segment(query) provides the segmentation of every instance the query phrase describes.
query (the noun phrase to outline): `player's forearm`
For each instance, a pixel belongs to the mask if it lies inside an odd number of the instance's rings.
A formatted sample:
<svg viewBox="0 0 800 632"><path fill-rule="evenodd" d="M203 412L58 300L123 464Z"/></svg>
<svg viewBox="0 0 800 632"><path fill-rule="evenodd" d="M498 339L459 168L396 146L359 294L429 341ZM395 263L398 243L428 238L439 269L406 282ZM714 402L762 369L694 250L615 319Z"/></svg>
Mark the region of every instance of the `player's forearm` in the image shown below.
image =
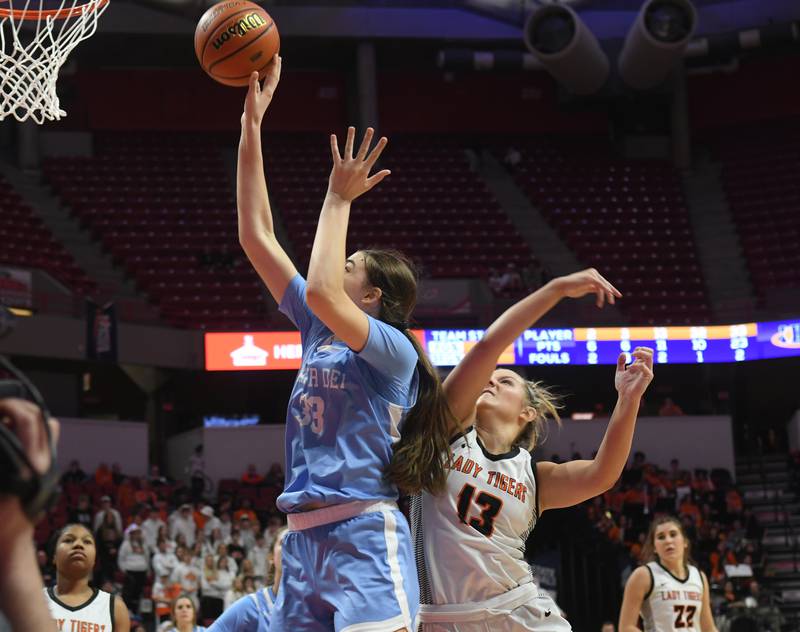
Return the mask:
<svg viewBox="0 0 800 632"><path fill-rule="evenodd" d="M597 479L603 482L603 486L611 487L621 474L629 456L641 399L639 397L619 396L602 442L594 459L593 466Z"/></svg>
<svg viewBox="0 0 800 632"><path fill-rule="evenodd" d="M43 582L36 561L36 553L31 533L22 534L12 543L3 542L3 551L0 557L0 609L8 620L13 630L33 630L45 632L55 632L57 626L51 616L43 594Z"/></svg>
<svg viewBox="0 0 800 632"><path fill-rule="evenodd" d="M350 210L350 202L342 199L337 195L329 192L326 196L320 215L309 264L307 283L307 297L310 307L313 299L333 300L341 297L344 293L344 269L346 257L346 241Z"/></svg>
<svg viewBox="0 0 800 632"><path fill-rule="evenodd" d="M554 307L563 297L557 279L548 283L530 295L510 307L499 317L492 324L487 330L481 342L482 346L495 351L497 357L527 329Z"/></svg>
<svg viewBox="0 0 800 632"><path fill-rule="evenodd" d="M264 170L260 127L252 122L243 122L238 152L237 185L237 201L239 240L244 245L254 240L275 235Z"/></svg>

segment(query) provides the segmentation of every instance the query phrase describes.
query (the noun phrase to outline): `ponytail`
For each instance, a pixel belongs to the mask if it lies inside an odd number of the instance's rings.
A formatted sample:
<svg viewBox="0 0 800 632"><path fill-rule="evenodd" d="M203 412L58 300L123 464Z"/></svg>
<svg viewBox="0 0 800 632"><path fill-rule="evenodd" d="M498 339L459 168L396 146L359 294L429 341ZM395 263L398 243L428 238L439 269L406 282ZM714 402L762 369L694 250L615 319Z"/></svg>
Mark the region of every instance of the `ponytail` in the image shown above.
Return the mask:
<svg viewBox="0 0 800 632"><path fill-rule="evenodd" d="M447 474L451 461L448 432L454 425L444 392L436 369L432 366L419 342L410 330L404 331L418 354L419 387L416 404L406 416L400 441L395 445L392 459L386 473L387 478L399 487L404 493L413 494L423 491L436 494L444 490Z"/></svg>
<svg viewBox="0 0 800 632"><path fill-rule="evenodd" d="M368 249L360 251L365 256L365 268L370 284L381 289L380 319L403 332L413 345L418 356L417 367L419 378L417 401L404 420L401 439L395 444L393 457L385 473L386 478L400 488L403 493L414 494L424 490L434 494L443 491L450 462L449 439L450 428L455 427L437 371L431 364L417 339L409 329L408 322L416 304L417 276L413 263L401 253L395 250Z"/></svg>

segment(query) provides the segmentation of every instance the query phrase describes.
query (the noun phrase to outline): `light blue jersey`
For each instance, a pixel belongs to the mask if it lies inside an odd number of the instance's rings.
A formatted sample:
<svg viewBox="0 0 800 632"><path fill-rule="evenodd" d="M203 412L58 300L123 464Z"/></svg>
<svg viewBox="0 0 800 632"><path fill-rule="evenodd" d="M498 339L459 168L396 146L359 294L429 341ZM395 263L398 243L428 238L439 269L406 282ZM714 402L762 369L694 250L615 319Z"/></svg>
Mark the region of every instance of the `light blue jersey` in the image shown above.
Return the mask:
<svg viewBox="0 0 800 632"><path fill-rule="evenodd" d="M404 333L385 323L369 316L369 334L364 348L357 354L335 336L309 309L305 299L306 281L298 274L287 287L279 309L300 329L304 357L288 405L286 435L286 485L277 502L278 508L285 513L299 512L312 502L318 507L367 500L396 500L399 496L396 487L384 479L384 472L391 459L393 444L400 439L400 430L405 413L416 401L418 377L416 371L418 358L415 348Z"/></svg>
<svg viewBox="0 0 800 632"><path fill-rule="evenodd" d="M209 632L268 632L271 616L275 601L275 595L271 587L243 596L235 602L208 628Z"/></svg>

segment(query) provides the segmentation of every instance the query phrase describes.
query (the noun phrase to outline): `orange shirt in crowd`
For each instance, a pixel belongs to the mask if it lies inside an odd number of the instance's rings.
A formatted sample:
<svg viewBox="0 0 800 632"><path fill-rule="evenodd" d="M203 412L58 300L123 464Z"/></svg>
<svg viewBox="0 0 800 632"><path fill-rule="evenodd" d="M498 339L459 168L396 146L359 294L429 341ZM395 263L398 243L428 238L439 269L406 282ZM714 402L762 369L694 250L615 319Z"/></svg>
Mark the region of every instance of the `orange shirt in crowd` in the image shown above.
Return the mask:
<svg viewBox="0 0 800 632"><path fill-rule="evenodd" d="M193 518L198 529L199 530L203 530L209 518L203 514L202 514L200 510L195 509L193 512Z"/></svg>
<svg viewBox="0 0 800 632"><path fill-rule="evenodd" d="M742 499L739 493L736 490L732 489L726 493L726 499L727 511L730 513L741 513L743 509Z"/></svg>
<svg viewBox="0 0 800 632"><path fill-rule="evenodd" d="M135 501L140 504L147 504L153 507L157 501L157 496L153 491L148 489L149 490L136 490L134 494Z"/></svg>
<svg viewBox="0 0 800 632"><path fill-rule="evenodd" d="M128 514L136 503L135 495L135 491L132 485L128 482L123 481L118 488L117 493L117 508L124 514Z"/></svg>
<svg viewBox="0 0 800 632"><path fill-rule="evenodd" d="M687 515L693 518L695 525L700 526L702 523L702 516L699 507L687 497L680 503L679 512L682 515Z"/></svg>
<svg viewBox="0 0 800 632"><path fill-rule="evenodd" d="M113 478L112 473L108 465L102 462L97 468L95 472L95 481L98 486L102 487L113 486Z"/></svg>
<svg viewBox="0 0 800 632"><path fill-rule="evenodd" d="M627 491L624 497L624 503L627 504L640 505L644 505L646 501L646 496L643 490L634 488Z"/></svg>
<svg viewBox="0 0 800 632"><path fill-rule="evenodd" d="M721 581L726 577L724 565L736 565L737 561L733 552L729 551L723 556L717 551L710 553L711 576L714 580Z"/></svg>
<svg viewBox="0 0 800 632"><path fill-rule="evenodd" d="M152 592L152 598L156 603L155 608L156 614L159 619L169 616L171 611L171 603L181 595L182 591L181 584L177 582L165 585L162 590Z"/></svg>
<svg viewBox="0 0 800 632"><path fill-rule="evenodd" d="M258 485L262 484L265 480L264 476L262 476L255 472L250 473L246 471L241 478L241 482L245 484L252 485Z"/></svg>
<svg viewBox="0 0 800 632"><path fill-rule="evenodd" d="M245 508L237 510L234 514L234 521L238 523L244 515L254 524L257 524L257 516L255 512L251 509L243 509Z"/></svg>

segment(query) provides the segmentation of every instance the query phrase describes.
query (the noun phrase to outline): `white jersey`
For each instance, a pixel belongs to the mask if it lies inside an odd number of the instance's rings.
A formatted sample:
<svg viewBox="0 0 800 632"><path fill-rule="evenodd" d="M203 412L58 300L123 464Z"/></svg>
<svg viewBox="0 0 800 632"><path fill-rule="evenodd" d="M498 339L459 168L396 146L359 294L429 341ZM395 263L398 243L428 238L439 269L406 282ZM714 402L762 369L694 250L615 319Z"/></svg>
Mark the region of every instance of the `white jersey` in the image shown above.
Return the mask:
<svg viewBox="0 0 800 632"><path fill-rule="evenodd" d="M51 615L56 620L56 627L59 632L114 632L114 596L107 592L95 589L91 597L84 603L75 607L64 604L54 593L54 589L50 587L44 589Z"/></svg>
<svg viewBox="0 0 800 632"><path fill-rule="evenodd" d="M701 632L700 620L702 610L704 585L700 571L694 566L688 566L688 574L685 580L680 580L658 562L650 562L646 566L650 573L652 582L650 591L646 596L642 605L641 614L644 625L644 632Z"/></svg>
<svg viewBox="0 0 800 632"><path fill-rule="evenodd" d="M450 442L454 460L447 477L446 491L436 496L426 493L413 497L411 507L411 525L421 589L421 603L440 605L485 601L533 581L531 569L524 557L525 542L538 517L538 495L534 465L530 453L518 447L505 454L493 455L485 450L474 427Z"/></svg>

